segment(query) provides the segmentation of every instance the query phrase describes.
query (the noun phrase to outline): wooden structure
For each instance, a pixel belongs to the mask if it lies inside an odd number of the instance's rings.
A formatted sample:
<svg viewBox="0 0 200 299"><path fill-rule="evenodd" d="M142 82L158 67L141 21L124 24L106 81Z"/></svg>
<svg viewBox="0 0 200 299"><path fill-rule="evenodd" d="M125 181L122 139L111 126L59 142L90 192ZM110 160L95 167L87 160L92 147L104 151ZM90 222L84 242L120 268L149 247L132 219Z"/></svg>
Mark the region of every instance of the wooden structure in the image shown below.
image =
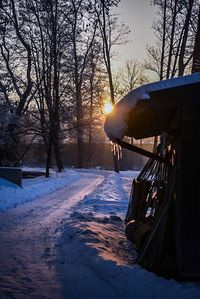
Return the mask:
<svg viewBox="0 0 200 299"><path fill-rule="evenodd" d="M199 222L200 204L200 185L199 180L200 164L200 81L198 82L191 82L187 85L164 89L151 92L149 100L139 101L134 108L130 112L128 123L128 129L126 135L138 138L144 138L157 135L161 135L161 143L156 153L150 155L150 159L139 176L133 183L133 187L126 219L127 228L126 230L128 238L135 242L138 249L138 258L137 262L148 269L166 277L175 277L181 279L200 279L200 226ZM131 145L127 145L125 142L118 140L118 143L130 149L135 150Z"/></svg>

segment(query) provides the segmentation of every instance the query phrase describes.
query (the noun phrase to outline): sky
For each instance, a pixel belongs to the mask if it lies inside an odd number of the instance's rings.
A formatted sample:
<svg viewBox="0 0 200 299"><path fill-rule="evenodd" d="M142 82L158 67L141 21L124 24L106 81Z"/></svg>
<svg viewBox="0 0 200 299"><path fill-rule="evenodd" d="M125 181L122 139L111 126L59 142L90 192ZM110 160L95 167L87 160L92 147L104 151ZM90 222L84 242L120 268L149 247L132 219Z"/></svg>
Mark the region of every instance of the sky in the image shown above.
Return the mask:
<svg viewBox="0 0 200 299"><path fill-rule="evenodd" d="M114 13L118 14L119 20L125 22L129 27L131 31L129 38L130 42L125 46L117 47L116 51L117 51L119 56L117 60L113 66L115 70L116 69L122 66L125 61L132 58L137 60L140 62L144 61L146 45L149 44L153 44L154 36L152 25L153 21L155 17L155 8L150 4L152 0L121 0L121 1L117 8L114 9Z"/></svg>

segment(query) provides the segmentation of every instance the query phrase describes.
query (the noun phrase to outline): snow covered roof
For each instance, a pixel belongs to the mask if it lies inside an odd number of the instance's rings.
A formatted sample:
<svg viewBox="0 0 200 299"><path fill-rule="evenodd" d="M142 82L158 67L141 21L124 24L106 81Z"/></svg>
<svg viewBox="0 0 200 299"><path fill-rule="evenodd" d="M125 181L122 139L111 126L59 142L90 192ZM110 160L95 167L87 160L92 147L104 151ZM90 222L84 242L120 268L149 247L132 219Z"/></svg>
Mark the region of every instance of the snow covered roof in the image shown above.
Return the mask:
<svg viewBox="0 0 200 299"><path fill-rule="evenodd" d="M156 82L145 85L135 89L130 92L116 104L112 112L107 116L104 128L106 133L110 140L115 141L118 139L122 140L125 135L137 138L144 138L160 134L166 124L162 126L161 121L163 117L169 120L172 116L171 110L176 106L176 108L184 103L183 96L188 102L192 103L191 98L195 97L193 91L195 90L196 100L200 101L199 92L200 94L200 72L189 75ZM161 125L161 128L154 132L152 130L148 132L137 132L135 133L133 128L129 128L132 122L134 128L134 119L136 115L143 120L140 124L142 125L144 129L151 125L155 118L159 118L154 125L155 126ZM151 110L151 117L147 119L146 125L144 117L142 117L141 112L146 112ZM155 115L155 110L161 107L166 110L165 117L160 111ZM165 104L167 102L168 111Z"/></svg>

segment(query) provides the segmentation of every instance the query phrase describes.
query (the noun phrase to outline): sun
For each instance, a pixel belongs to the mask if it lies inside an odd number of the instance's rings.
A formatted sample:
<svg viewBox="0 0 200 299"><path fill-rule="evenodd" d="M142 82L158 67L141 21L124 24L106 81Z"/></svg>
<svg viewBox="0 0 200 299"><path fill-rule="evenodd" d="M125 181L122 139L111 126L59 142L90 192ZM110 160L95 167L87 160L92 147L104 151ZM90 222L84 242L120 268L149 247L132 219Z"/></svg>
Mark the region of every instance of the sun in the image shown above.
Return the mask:
<svg viewBox="0 0 200 299"><path fill-rule="evenodd" d="M113 105L109 102L108 102L104 104L104 110L105 114L107 114L111 113L113 109Z"/></svg>

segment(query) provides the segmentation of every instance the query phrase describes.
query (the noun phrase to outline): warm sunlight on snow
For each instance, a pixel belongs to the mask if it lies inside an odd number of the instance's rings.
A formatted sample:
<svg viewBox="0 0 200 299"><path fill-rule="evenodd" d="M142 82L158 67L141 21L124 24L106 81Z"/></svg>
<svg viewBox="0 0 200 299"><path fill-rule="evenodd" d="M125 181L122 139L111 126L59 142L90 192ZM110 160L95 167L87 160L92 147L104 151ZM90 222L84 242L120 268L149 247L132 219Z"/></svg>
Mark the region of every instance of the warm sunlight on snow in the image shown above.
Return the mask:
<svg viewBox="0 0 200 299"><path fill-rule="evenodd" d="M113 106L110 102L106 102L108 103L105 103L104 107L104 111L106 114L110 114L108 113L112 112L113 108Z"/></svg>

